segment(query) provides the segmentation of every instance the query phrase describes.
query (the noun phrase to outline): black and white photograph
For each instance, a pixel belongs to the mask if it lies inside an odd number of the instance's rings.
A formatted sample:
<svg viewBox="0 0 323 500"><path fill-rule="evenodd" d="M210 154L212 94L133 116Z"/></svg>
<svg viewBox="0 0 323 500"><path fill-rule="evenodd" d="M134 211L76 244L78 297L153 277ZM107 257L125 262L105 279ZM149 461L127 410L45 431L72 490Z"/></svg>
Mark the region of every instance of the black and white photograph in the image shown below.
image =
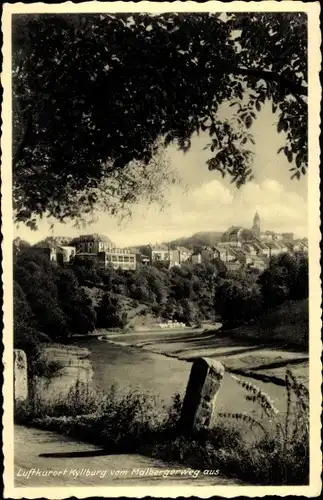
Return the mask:
<svg viewBox="0 0 323 500"><path fill-rule="evenodd" d="M261 494L317 496L321 490L322 453L320 448L321 380L321 318L319 185L320 181L320 31L318 2L238 2L102 2L43 4L5 4L2 18L3 44L2 163L1 170L4 339L4 421L5 498L40 498L144 496L249 496Z"/></svg>

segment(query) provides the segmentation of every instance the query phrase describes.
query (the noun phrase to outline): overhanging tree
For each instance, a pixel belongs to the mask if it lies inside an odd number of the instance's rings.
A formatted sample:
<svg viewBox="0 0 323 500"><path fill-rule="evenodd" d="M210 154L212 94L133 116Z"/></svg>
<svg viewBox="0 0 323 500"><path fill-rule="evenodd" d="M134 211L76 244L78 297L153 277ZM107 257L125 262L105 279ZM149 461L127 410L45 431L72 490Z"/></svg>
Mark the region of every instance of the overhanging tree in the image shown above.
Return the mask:
<svg viewBox="0 0 323 500"><path fill-rule="evenodd" d="M171 14L162 15L128 14L83 15L36 15L13 16L13 162L15 217L35 227L35 216L48 214L60 220L79 217L100 202L113 212L147 194L153 199L169 173L165 159L157 159L162 146L175 142L183 152L189 150L192 134L204 131L210 135L208 168L230 176L239 187L252 178L252 136L250 128L265 102L270 101L278 121L277 130L286 134L286 145L282 150L290 162L292 177L299 178L307 171L307 29L306 15L301 13L195 14ZM220 120L218 115L219 106L229 101L234 111L230 119Z"/></svg>

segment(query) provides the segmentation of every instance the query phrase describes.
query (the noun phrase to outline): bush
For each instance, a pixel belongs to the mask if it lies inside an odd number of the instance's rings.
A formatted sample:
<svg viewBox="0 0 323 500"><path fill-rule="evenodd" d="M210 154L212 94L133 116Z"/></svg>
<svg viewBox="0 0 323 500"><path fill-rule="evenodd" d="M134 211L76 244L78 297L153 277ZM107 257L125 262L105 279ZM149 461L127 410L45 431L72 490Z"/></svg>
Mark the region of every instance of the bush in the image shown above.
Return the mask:
<svg viewBox="0 0 323 500"><path fill-rule="evenodd" d="M284 418L279 414L270 398L257 387L236 377L237 382L246 390L246 397L259 406L267 419L259 421L246 414L219 413L215 427L210 430L203 430L198 432L182 433L180 427L180 420L182 401L178 394L174 396L172 405L167 409L154 395L144 395L135 390L122 395L114 385L106 395L78 383L70 392L67 398L51 403L20 403L15 410L15 418L16 422L52 430L106 447L111 451L126 453L131 452L141 453L168 461L176 461L198 469L219 469L223 475L237 477L251 484L285 485L308 484L309 476L309 409L308 392L304 386L297 381L291 372L286 371L286 392L287 410Z"/></svg>

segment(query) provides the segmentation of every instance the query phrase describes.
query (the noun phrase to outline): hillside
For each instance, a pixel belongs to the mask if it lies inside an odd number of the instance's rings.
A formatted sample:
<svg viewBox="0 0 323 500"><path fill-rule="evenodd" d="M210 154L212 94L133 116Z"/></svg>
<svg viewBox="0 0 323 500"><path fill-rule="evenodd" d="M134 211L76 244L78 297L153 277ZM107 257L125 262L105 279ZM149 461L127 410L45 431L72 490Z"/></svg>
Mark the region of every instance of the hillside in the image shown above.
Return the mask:
<svg viewBox="0 0 323 500"><path fill-rule="evenodd" d="M149 306L140 302L120 294L111 294L118 300L121 310L121 312L126 314L127 319L126 324L126 329L143 330L156 328L158 321L158 319L151 314ZM87 296L91 298L93 307L96 308L99 304L105 292L102 288L94 286L89 287L83 287L83 289L87 295Z"/></svg>
<svg viewBox="0 0 323 500"><path fill-rule="evenodd" d="M192 249L197 246L210 246L214 245L220 241L222 236L223 232L215 231L206 231L202 232L199 232L192 235L193 236L179 238L165 243L169 244L171 246L184 246L190 249Z"/></svg>
<svg viewBox="0 0 323 500"><path fill-rule="evenodd" d="M253 337L259 339L283 342L287 344L305 348L308 348L309 322L309 306L308 299L294 301L287 301L278 307L265 313L256 321L253 324L243 325L232 331L235 335L243 337Z"/></svg>

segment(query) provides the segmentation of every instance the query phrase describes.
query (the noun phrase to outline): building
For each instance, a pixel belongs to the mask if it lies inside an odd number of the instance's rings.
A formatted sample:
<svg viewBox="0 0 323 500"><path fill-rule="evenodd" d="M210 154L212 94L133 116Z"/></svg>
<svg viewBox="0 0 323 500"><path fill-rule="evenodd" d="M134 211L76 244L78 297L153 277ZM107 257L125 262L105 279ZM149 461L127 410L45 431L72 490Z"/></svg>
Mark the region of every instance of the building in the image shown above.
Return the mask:
<svg viewBox="0 0 323 500"><path fill-rule="evenodd" d="M295 240L294 239L294 234L292 233L282 233L282 239L286 242Z"/></svg>
<svg viewBox="0 0 323 500"><path fill-rule="evenodd" d="M257 211L256 213L253 220L252 232L256 235L254 236L259 236L261 232L260 223L260 217Z"/></svg>
<svg viewBox="0 0 323 500"><path fill-rule="evenodd" d="M280 247L281 253L287 253L289 250L287 245L285 241L281 240L275 241L275 243Z"/></svg>
<svg viewBox="0 0 323 500"><path fill-rule="evenodd" d="M256 256L259 252L253 242L249 242L242 245L242 251L251 256Z"/></svg>
<svg viewBox="0 0 323 500"><path fill-rule="evenodd" d="M49 240L44 240L34 245L32 248L36 251L47 257L47 259L51 262L57 262L57 253L58 245L55 244L52 240L48 239Z"/></svg>
<svg viewBox="0 0 323 500"><path fill-rule="evenodd" d="M191 260L192 264L201 264L202 262L202 258L201 253L193 253L191 256Z"/></svg>
<svg viewBox="0 0 323 500"><path fill-rule="evenodd" d="M286 245L290 252L308 252L308 244L306 240L302 239L303 240L297 239L299 240L295 240L292 242L287 242Z"/></svg>
<svg viewBox="0 0 323 500"><path fill-rule="evenodd" d="M247 265L247 268L250 269L256 269L259 271L264 271L267 266L267 259L261 256L255 256L252 258L252 262Z"/></svg>
<svg viewBox="0 0 323 500"><path fill-rule="evenodd" d="M225 265L228 271L238 271L242 269L242 265L240 261L238 260L233 260L235 261L225 262Z"/></svg>
<svg viewBox="0 0 323 500"><path fill-rule="evenodd" d="M232 246L241 247L244 242L252 240L256 237L252 230L246 229L240 226L233 226L227 230L221 237L221 242L216 246Z"/></svg>
<svg viewBox="0 0 323 500"><path fill-rule="evenodd" d="M82 262L87 261L91 261L94 263L98 262L97 261L97 255L96 253L82 252L77 252L75 255L75 261L79 261Z"/></svg>
<svg viewBox="0 0 323 500"><path fill-rule="evenodd" d="M308 243L306 238L299 240L294 240L294 233L277 233L269 230L261 231L261 226L259 213L257 211L253 219L253 224L251 229L245 229L240 226L232 226L222 235L221 242L216 245L219 255L220 260L224 262L235 262L236 259L245 264L245 268L254 268L260 270L265 269L268 264L269 259L273 256L288 252L293 253L299 251L305 252L308 251Z"/></svg>
<svg viewBox="0 0 323 500"><path fill-rule="evenodd" d="M47 240L50 240L60 246L70 246L73 239L72 237L62 236L55 236L47 238Z"/></svg>
<svg viewBox="0 0 323 500"><path fill-rule="evenodd" d="M265 255L269 257L278 255L282 253L283 253L279 245L274 241L269 241L271 242L266 242L266 247L268 247L269 251L269 253L266 252Z"/></svg>
<svg viewBox="0 0 323 500"><path fill-rule="evenodd" d="M223 246L217 245L215 248L215 250L217 253L219 259L223 261L226 261L227 259L228 251L229 247L227 246Z"/></svg>
<svg viewBox="0 0 323 500"><path fill-rule="evenodd" d="M77 253L92 253L97 254L97 253L106 251L116 247L115 245L107 236L99 234L91 234L87 235L82 235L72 240L71 245L76 247Z"/></svg>
<svg viewBox="0 0 323 500"><path fill-rule="evenodd" d="M57 256L57 262L63 265L70 262L75 258L76 252L76 248L72 246L68 246L58 245L56 250Z"/></svg>
<svg viewBox="0 0 323 500"><path fill-rule="evenodd" d="M217 249L215 248L207 248L207 247L202 250L201 251L201 259L203 263L211 262L214 260L219 258L219 253Z"/></svg>
<svg viewBox="0 0 323 500"><path fill-rule="evenodd" d="M262 241L273 241L275 238L275 233L272 231L266 231L264 232L260 232L258 236L258 238Z"/></svg>
<svg viewBox="0 0 323 500"><path fill-rule="evenodd" d="M135 270L137 266L136 254L132 250L125 248L124 249L118 248L111 248L105 251L99 252L98 251L97 258L99 265L105 269L111 265L114 269Z"/></svg>
<svg viewBox="0 0 323 500"><path fill-rule="evenodd" d="M174 259L174 257L172 251L167 245L161 244L157 244L155 245L146 245L148 246L142 248L142 253L148 257L150 261L151 265L152 264L159 262L168 262L168 263Z"/></svg>
<svg viewBox="0 0 323 500"><path fill-rule="evenodd" d="M135 253L136 260L137 266L144 265L146 266L150 264L150 258L138 251L136 251L132 253Z"/></svg>
<svg viewBox="0 0 323 500"><path fill-rule="evenodd" d="M191 257L192 253L192 251L183 246L179 246L175 249L178 253L179 257L179 261L180 265L181 263L189 261Z"/></svg>

